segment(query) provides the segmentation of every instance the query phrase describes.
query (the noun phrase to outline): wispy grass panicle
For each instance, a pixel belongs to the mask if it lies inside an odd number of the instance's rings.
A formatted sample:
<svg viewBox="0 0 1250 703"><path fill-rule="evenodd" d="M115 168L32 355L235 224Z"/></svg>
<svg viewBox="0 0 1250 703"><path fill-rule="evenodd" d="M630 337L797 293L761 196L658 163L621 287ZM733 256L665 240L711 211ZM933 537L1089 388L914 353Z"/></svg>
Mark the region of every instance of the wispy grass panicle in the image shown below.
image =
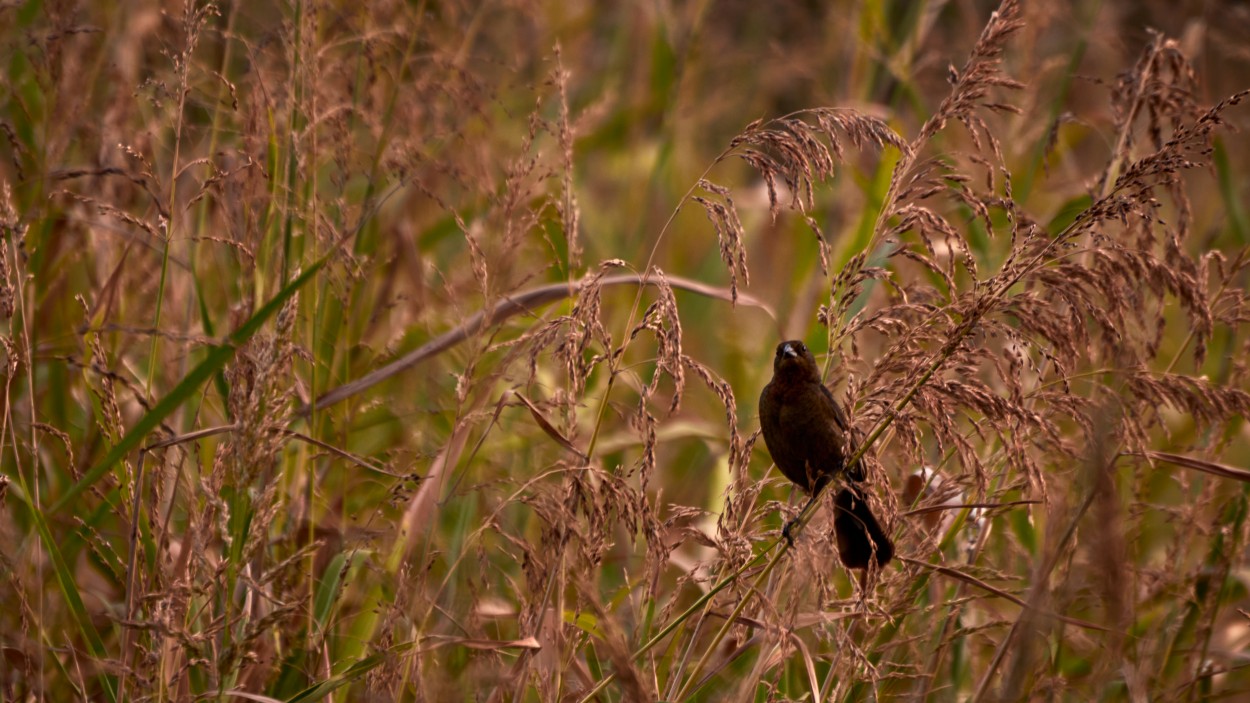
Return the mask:
<svg viewBox="0 0 1250 703"><path fill-rule="evenodd" d="M132 0L109 3L0 3L0 390L0 603L0 698L19 700L637 700L1221 699L1250 690L1242 574L1250 541L1248 266L1246 57L1237 7L1105 1L1093 16L1007 0L987 15L976 3L772 3L763 14L741 3L614 10L608 4L306 3L183 3L168 13ZM830 500L806 504L761 450L757 402L780 340L797 338L816 351L828 389L849 416L848 452L868 470L862 490L898 548L889 566L860 575L839 566Z"/></svg>

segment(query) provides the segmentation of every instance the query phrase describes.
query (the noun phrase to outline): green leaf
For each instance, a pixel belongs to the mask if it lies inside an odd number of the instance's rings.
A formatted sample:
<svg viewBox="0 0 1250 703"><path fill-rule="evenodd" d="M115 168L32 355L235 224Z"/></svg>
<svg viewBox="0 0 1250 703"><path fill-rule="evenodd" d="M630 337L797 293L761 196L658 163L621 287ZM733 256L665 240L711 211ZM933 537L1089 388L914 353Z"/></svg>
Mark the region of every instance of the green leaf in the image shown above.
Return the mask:
<svg viewBox="0 0 1250 703"><path fill-rule="evenodd" d="M231 334L224 344L209 347L208 355L179 382L177 386L140 419L130 431L94 466L52 506L50 513L63 511L75 498L105 475L120 459L138 446L148 434L185 402L198 392L201 385L233 358L237 348L251 338L267 320L271 317L323 267L335 250L332 251L311 265Z"/></svg>

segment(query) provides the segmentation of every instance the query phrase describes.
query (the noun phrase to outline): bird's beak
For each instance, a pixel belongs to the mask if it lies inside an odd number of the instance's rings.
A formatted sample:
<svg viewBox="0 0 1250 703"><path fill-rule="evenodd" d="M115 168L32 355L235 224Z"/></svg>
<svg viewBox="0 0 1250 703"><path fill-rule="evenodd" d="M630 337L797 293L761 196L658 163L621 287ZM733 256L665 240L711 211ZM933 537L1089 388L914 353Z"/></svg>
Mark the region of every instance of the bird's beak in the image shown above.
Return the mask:
<svg viewBox="0 0 1250 703"><path fill-rule="evenodd" d="M795 358L799 356L798 353L791 344L785 344L782 351L784 357L791 358Z"/></svg>

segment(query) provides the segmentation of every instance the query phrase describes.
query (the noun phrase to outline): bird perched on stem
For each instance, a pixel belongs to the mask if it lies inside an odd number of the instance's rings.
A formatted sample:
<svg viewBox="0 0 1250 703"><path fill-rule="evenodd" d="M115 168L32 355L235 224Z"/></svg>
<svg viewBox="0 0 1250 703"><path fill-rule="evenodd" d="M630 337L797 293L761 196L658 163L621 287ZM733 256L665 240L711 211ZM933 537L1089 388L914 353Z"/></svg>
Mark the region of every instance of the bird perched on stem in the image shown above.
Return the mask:
<svg viewBox="0 0 1250 703"><path fill-rule="evenodd" d="M778 345L774 361L774 376L762 391L759 404L762 433L770 454L783 475L812 495L812 501L816 500L824 486L840 474L847 482L836 496L834 524L840 560L850 569L864 569L874 558L878 567L885 566L894 556L894 546L869 508L862 483L866 477L861 461L848 468L846 464L850 427L846 414L823 383L814 357L801 341L787 341ZM787 524L785 534L788 540L791 524Z"/></svg>

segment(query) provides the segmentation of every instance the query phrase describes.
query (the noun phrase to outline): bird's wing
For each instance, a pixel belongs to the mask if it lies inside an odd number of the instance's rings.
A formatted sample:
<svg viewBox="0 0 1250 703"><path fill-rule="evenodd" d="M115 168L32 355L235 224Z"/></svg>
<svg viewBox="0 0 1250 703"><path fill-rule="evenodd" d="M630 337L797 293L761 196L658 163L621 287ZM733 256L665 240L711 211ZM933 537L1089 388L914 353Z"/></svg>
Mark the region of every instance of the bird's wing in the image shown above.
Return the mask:
<svg viewBox="0 0 1250 703"><path fill-rule="evenodd" d="M849 422L844 410L841 405L836 399L830 390L822 383L820 388L824 395L828 400L831 407L834 420L839 429L845 432L850 430Z"/></svg>
<svg viewBox="0 0 1250 703"><path fill-rule="evenodd" d="M834 433L840 437L845 437L849 440L846 446L852 453L857 450L858 445L862 438L851 428L849 420L845 410L826 386L820 383L820 388L827 399L831 408L834 423L840 432ZM866 479L866 473L862 462L857 462L853 467L845 467L847 477L852 481L858 482ZM839 446L839 464L846 459Z"/></svg>

